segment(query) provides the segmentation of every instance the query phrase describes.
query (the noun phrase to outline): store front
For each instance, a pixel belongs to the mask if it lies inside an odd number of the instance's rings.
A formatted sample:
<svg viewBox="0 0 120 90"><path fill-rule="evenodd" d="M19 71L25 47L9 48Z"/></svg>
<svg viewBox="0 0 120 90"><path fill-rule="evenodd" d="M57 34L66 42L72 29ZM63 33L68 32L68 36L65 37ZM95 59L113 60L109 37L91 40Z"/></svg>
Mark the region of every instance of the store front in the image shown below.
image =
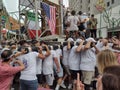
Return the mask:
<svg viewBox="0 0 120 90"><path fill-rule="evenodd" d="M108 37L111 38L113 36L117 36L120 40L120 26L118 27L117 27L113 29L108 29Z"/></svg>

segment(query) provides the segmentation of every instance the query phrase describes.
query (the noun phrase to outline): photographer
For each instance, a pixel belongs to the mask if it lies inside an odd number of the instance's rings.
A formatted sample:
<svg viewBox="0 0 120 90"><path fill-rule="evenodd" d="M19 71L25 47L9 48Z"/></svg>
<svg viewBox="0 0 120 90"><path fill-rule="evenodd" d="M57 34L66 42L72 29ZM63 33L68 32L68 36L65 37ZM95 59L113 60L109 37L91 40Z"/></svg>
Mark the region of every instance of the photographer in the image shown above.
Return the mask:
<svg viewBox="0 0 120 90"><path fill-rule="evenodd" d="M13 56L12 51L8 49L5 49L1 51L1 55L2 61L0 61L0 90L9 90L12 84L12 82L14 75L25 68L24 64L20 61L19 60L13 61ZM13 64L17 64L19 65L15 67L11 66L11 62L15 63Z"/></svg>
<svg viewBox="0 0 120 90"><path fill-rule="evenodd" d="M85 85L85 90L90 90L90 86L92 79L92 78L94 75L95 68L96 64L96 53L100 52L99 51L96 46L95 44L96 42L93 38L90 38L86 39L87 43L83 46L81 53L81 58L80 69L82 72L82 80Z"/></svg>

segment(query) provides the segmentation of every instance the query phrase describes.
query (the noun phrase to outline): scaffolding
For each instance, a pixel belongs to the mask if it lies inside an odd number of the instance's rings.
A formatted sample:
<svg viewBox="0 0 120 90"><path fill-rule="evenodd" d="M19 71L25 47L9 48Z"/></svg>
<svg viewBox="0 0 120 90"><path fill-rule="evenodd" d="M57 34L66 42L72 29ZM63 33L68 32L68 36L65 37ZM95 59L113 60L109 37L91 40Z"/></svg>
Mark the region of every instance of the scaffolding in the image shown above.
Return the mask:
<svg viewBox="0 0 120 90"><path fill-rule="evenodd" d="M35 25L36 29L36 38L37 40L39 36L38 35L38 30L40 30L40 27L39 26L41 22L41 17L42 19L41 14L40 2L42 2L42 0L19 0L19 22L23 23L25 28L25 30L22 34L21 32L19 33L20 35L25 34L28 36L29 36L28 33L28 31L26 31L28 28L29 21L28 20L28 14L27 16L28 13L32 15L33 17L34 19L35 17L35 23L36 21Z"/></svg>
<svg viewBox="0 0 120 90"><path fill-rule="evenodd" d="M28 26L29 22L28 17L28 13L34 14L33 15L33 16L35 19L36 25L35 23L36 27L35 25L36 29L36 39L38 40L41 36L38 31L41 30L41 32L44 32L45 30L49 31L48 30L46 23L47 22L44 15L45 15L43 11L42 13L41 4L39 3L44 2L53 6L57 7L57 13L56 11L57 20L56 24L57 24L56 26L57 34L61 34L63 30L61 32L61 29L63 29L63 25L62 25L63 23L62 18L61 20L63 14L60 12L63 12L61 6L62 3L60 1L58 6L57 4L56 4L50 1L54 1L52 0L19 0L19 7L18 5L19 9L19 22L24 24L25 30L24 35L25 33L29 38L29 34L28 36L29 32L26 30L28 30ZM21 35L24 33L19 32L20 36ZM20 27L22 27L21 25Z"/></svg>

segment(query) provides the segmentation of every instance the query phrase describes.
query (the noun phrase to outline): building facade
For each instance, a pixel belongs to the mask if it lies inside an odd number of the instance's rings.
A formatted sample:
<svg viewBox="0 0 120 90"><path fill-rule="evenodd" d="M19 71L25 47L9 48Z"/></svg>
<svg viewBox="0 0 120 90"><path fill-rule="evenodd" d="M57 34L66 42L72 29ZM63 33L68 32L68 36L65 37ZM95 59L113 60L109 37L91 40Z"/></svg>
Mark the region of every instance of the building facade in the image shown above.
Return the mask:
<svg viewBox="0 0 120 90"><path fill-rule="evenodd" d="M120 5L120 0L69 0L69 6L71 10L74 10L78 12L78 11L87 12L85 13L96 14L94 15L99 14L99 12L96 8L96 5L99 4L105 4L105 8L108 9L111 7L113 8L119 5Z"/></svg>
<svg viewBox="0 0 120 90"><path fill-rule="evenodd" d="M120 30L120 23L119 25L120 21L120 0L69 0L69 6L71 10L75 10L76 12L80 11L85 12L90 14L94 14L95 16L98 20L98 27L97 25L98 31L97 36L100 37L100 36L105 37L109 36L111 32L112 34L113 32L118 34ZM101 10L101 7L103 7L103 10ZM119 36L120 36L120 35L116 35Z"/></svg>
<svg viewBox="0 0 120 90"><path fill-rule="evenodd" d="M69 6L71 10L75 10L76 12L81 11L87 13L94 14L98 13L98 12L95 7L97 0L69 0Z"/></svg>

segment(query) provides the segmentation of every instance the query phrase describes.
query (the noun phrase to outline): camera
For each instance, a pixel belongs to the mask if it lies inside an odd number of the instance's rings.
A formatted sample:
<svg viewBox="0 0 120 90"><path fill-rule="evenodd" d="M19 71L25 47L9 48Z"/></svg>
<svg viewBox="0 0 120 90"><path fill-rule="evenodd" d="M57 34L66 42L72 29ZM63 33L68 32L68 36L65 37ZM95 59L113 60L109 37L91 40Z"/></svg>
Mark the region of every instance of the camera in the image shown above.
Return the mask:
<svg viewBox="0 0 120 90"><path fill-rule="evenodd" d="M66 46L68 43L69 42L63 42L63 46Z"/></svg>
<svg viewBox="0 0 120 90"><path fill-rule="evenodd" d="M44 51L48 51L47 50L45 46L42 46L42 50Z"/></svg>
<svg viewBox="0 0 120 90"><path fill-rule="evenodd" d="M29 53L29 51L30 51L28 47L24 47L22 46L18 48L18 51L22 52L21 51L23 50L27 52L25 54Z"/></svg>
<svg viewBox="0 0 120 90"><path fill-rule="evenodd" d="M53 50L57 50L59 48L58 45L53 45Z"/></svg>
<svg viewBox="0 0 120 90"><path fill-rule="evenodd" d="M82 44L85 45L87 44L87 41L86 41Z"/></svg>
<svg viewBox="0 0 120 90"><path fill-rule="evenodd" d="M32 47L32 51L38 52L39 48L34 46Z"/></svg>
<svg viewBox="0 0 120 90"><path fill-rule="evenodd" d="M94 42L91 42L90 48L91 46L91 48L95 46L94 45L98 44Z"/></svg>

